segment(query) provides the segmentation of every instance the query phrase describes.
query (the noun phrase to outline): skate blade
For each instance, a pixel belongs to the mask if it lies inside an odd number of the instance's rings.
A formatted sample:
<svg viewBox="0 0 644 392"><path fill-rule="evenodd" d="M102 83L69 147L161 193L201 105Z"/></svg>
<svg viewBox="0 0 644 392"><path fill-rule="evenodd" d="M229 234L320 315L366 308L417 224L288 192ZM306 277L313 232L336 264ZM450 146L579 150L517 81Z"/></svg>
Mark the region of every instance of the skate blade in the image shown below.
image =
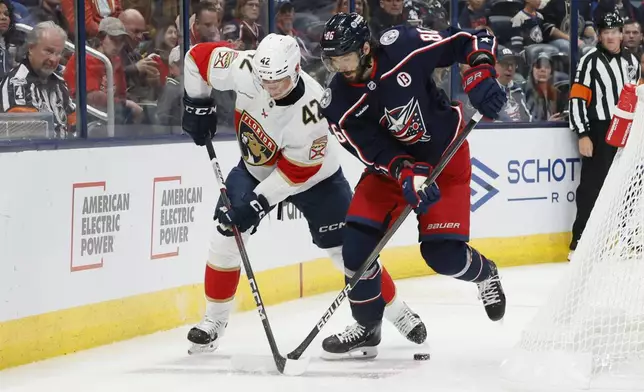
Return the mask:
<svg viewBox="0 0 644 392"><path fill-rule="evenodd" d="M352 360L367 360L375 358L378 354L378 350L377 347L361 347L352 350L346 353L332 353L322 350L322 354L320 356L321 359L329 361Z"/></svg>
<svg viewBox="0 0 644 392"><path fill-rule="evenodd" d="M271 373L279 371L275 362L275 359L271 356L244 354L240 354L231 356L231 367L237 371L255 373ZM282 374L292 376L298 376L304 373L307 369L310 361L310 357L302 357L296 360L284 358L285 362Z"/></svg>
<svg viewBox="0 0 644 392"><path fill-rule="evenodd" d="M191 355L210 353L214 352L218 347L218 345L216 342L212 342L212 343L204 345L196 344L193 343L191 347L188 350L188 354Z"/></svg>

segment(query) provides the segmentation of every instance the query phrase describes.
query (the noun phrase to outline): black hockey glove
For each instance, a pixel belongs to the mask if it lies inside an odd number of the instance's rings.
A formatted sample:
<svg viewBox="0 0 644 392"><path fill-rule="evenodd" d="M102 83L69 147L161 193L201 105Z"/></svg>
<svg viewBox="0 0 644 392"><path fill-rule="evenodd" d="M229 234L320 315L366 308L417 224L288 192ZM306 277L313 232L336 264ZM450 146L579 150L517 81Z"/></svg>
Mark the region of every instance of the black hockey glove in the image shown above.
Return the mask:
<svg viewBox="0 0 644 392"><path fill-rule="evenodd" d="M266 198L262 195L257 195L253 192L243 196L241 205L234 207L229 210L223 207L216 210L214 219L220 222L217 229L220 233L226 236L232 236L233 234L230 227L234 225L243 233L252 228L251 235L255 232L260 221L270 210L270 206Z"/></svg>
<svg viewBox="0 0 644 392"><path fill-rule="evenodd" d="M217 128L217 114L214 106L214 102L212 98L191 98L184 93L183 101L184 103L184 110L182 120L182 130L191 136L196 145L202 146L205 145L206 141L210 140L215 136Z"/></svg>

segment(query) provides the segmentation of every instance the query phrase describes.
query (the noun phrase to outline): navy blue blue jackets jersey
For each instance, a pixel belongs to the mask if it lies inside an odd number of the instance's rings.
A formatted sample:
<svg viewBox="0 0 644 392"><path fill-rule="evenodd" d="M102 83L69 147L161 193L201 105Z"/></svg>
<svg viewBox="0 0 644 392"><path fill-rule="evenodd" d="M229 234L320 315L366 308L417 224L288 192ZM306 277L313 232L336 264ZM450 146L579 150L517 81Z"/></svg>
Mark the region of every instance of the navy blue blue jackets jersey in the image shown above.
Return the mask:
<svg viewBox="0 0 644 392"><path fill-rule="evenodd" d="M462 119L460 110L452 106L446 94L436 86L432 78L433 70L438 67L447 67L455 63L468 63L468 56L477 51L487 51L493 54L496 50L496 40L484 30L473 32L452 28L440 32L407 26L398 26L384 32L380 39L380 45L374 49L374 67L369 79L359 84L351 84L340 74L335 75L322 102L323 112L329 123L331 130L342 145L369 167L388 174L392 163L406 156L435 166L445 150L455 137Z"/></svg>

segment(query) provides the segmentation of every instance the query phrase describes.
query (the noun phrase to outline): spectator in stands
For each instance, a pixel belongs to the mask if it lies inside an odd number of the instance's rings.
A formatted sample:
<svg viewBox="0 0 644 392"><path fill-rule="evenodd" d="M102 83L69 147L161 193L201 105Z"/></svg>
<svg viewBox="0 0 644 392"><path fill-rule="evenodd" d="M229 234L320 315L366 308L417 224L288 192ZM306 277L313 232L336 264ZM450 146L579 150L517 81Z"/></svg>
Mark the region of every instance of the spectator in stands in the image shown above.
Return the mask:
<svg viewBox="0 0 644 392"><path fill-rule="evenodd" d="M195 7L194 22L191 26L190 35L190 40L192 46L202 42L213 42L220 41L221 39L220 25L222 10L219 4L211 1L205 1L198 3Z"/></svg>
<svg viewBox="0 0 644 392"><path fill-rule="evenodd" d="M458 21L460 28L467 29L471 29L488 25L489 8L487 5L486 0L467 0L467 6L462 10Z"/></svg>
<svg viewBox="0 0 644 392"><path fill-rule="evenodd" d="M64 50L64 45L67 35L65 31L51 21L38 23L27 36L28 55L19 65L6 75L0 84L0 112L43 112L52 113L57 137L66 138L74 135L76 120L75 107L66 84L63 79L54 73L58 66Z"/></svg>
<svg viewBox="0 0 644 392"><path fill-rule="evenodd" d="M218 26L222 27L225 11L225 1L223 0L209 0L215 3L218 15L219 16L218 21Z"/></svg>
<svg viewBox="0 0 644 392"><path fill-rule="evenodd" d="M111 17L107 17L100 21L97 39L99 43L96 49L103 54L112 62L114 83L115 111L116 123L122 124L130 122L138 123L142 120L143 109L135 102L127 99L127 90L126 76L121 61L120 54L130 36L119 19ZM107 105L108 95L107 75L105 66L98 58L86 55L86 80L87 104L104 111ZM73 54L68 63L63 75L70 88L72 96L76 96L76 54Z"/></svg>
<svg viewBox="0 0 644 392"><path fill-rule="evenodd" d="M299 33L299 32L294 29L293 24L295 13L294 7L290 1L283 1L279 3L275 17L276 21L275 25L276 33L278 34L291 36L295 38L300 48L304 61L308 61L313 57L308 49L307 44Z"/></svg>
<svg viewBox="0 0 644 392"><path fill-rule="evenodd" d="M527 95L526 102L533 121L558 121L562 119L562 114L558 112L559 100L559 93L554 87L552 82L553 72L553 64L551 56L545 52L541 52L534 61L528 76L528 81L526 91Z"/></svg>
<svg viewBox="0 0 644 392"><path fill-rule="evenodd" d="M570 36L571 19L570 10L572 0L551 0L539 11L543 14L545 23L558 26L559 30ZM591 6L590 2L586 1L577 1L579 10L578 23L578 32L577 36L592 46L597 41L597 37L592 19ZM569 51L569 43L562 51L568 53Z"/></svg>
<svg viewBox="0 0 644 392"><path fill-rule="evenodd" d="M625 22L623 29L623 46L629 50L632 54L638 55L643 49L643 44L642 39L643 39L641 26L638 22L633 20L628 20L630 21Z"/></svg>
<svg viewBox="0 0 644 392"><path fill-rule="evenodd" d="M21 34L16 30L12 3L8 0L0 0L0 78L4 77L14 66L14 64L18 59L14 58L17 46L21 44L19 37Z"/></svg>
<svg viewBox="0 0 644 392"><path fill-rule="evenodd" d="M355 12L363 16L368 22L370 19L370 11L369 6L366 0L355 0ZM336 14L342 12L349 13L349 0L337 0L335 8L333 13Z"/></svg>
<svg viewBox="0 0 644 392"><path fill-rule="evenodd" d="M375 37L379 37L383 31L393 26L407 24L409 24L407 20L407 16L405 12L403 0L380 0L379 5L374 11L370 24L370 28L372 33Z"/></svg>
<svg viewBox="0 0 644 392"><path fill-rule="evenodd" d="M288 35L294 37L299 46L302 57L301 67L315 78L317 71L323 71L323 67L318 67L321 65L320 57L312 54L310 49L311 43L305 36L301 35L298 31L294 29L293 24L295 13L293 5L289 0L278 2L275 19L275 29L277 34Z"/></svg>
<svg viewBox="0 0 644 392"><path fill-rule="evenodd" d="M514 80L520 56L508 48L499 46L497 50L497 62L495 66L498 82L506 93L508 98L507 102L499 114L498 121L507 122L530 122L532 117L527 107L525 96L520 86L516 84Z"/></svg>
<svg viewBox="0 0 644 392"><path fill-rule="evenodd" d="M537 11L541 3L541 0L525 0L525 7L512 18L512 26L513 32L511 42L512 49L518 53L522 51L524 47L529 45L550 42L559 39L569 41L569 37L551 23L546 23L542 14Z"/></svg>
<svg viewBox="0 0 644 392"><path fill-rule="evenodd" d="M85 23L86 33L88 38L96 36L98 33L98 28L100 21L107 16L118 17L122 10L121 0L84 0ZM61 0L61 5L63 14L68 23L70 33L75 34L75 12L76 0Z"/></svg>
<svg viewBox="0 0 644 392"><path fill-rule="evenodd" d="M138 103L155 101L157 96L157 89L160 85L160 77L159 66L161 59L159 55L154 53L148 54L145 58L138 49L145 36L146 28L145 20L139 11L132 9L125 9L119 17L130 38L126 42L121 52L121 60L124 66L127 83L128 98Z"/></svg>
<svg viewBox="0 0 644 392"><path fill-rule="evenodd" d="M30 13L30 23L36 24L45 21L51 21L62 27L66 31L70 31L70 27L68 22L64 15L60 6L61 0L40 0L39 6L34 7L30 7L29 11Z"/></svg>
<svg viewBox="0 0 644 392"><path fill-rule="evenodd" d="M156 114L158 124L166 126L174 126L181 125L183 88L182 81L182 54L179 46L175 46L170 53L168 58L169 66L169 76L157 103L157 110Z"/></svg>
<svg viewBox="0 0 644 392"><path fill-rule="evenodd" d="M154 22L152 17L153 13L153 9L156 5L154 1L148 0L121 0L123 5L123 9L133 9L139 12L143 17L146 23L146 27L145 31L153 31L152 37L156 35L156 31L154 31L155 26L158 26ZM179 0L172 0L176 2Z"/></svg>
<svg viewBox="0 0 644 392"><path fill-rule="evenodd" d="M443 6L440 0L409 0L405 2L405 6L408 17L408 22L411 24L430 29L437 30L442 30L449 27L449 13Z"/></svg>
<svg viewBox="0 0 644 392"><path fill-rule="evenodd" d="M151 54L159 54L161 61L157 63L160 76L160 85L162 86L166 83L166 79L168 75L169 64L168 59L170 53L173 48L177 46L179 42L178 31L174 23L166 21L161 26L156 32L155 38L147 43L141 53L144 58L148 57Z"/></svg>
<svg viewBox="0 0 644 392"><path fill-rule="evenodd" d="M256 49L259 41L265 36L264 28L257 23L260 13L261 4L260 0L237 0L237 4L233 14L235 19L225 24L222 29L222 34L224 39L235 44L237 49L242 50L247 50Z"/></svg>
<svg viewBox="0 0 644 392"><path fill-rule="evenodd" d="M276 33L283 35L289 35L295 37L299 36L293 26L295 11L293 5L290 1L283 1L278 3L275 17L275 21Z"/></svg>
<svg viewBox="0 0 644 392"><path fill-rule="evenodd" d="M446 10L442 6L439 0L379 0L378 4L367 2L372 12L370 23L371 31L377 38L385 30L396 25L410 25L423 27L438 30L445 29L448 25L448 19Z"/></svg>
<svg viewBox="0 0 644 392"><path fill-rule="evenodd" d="M596 21L601 20L605 14L612 12L616 13L625 21L634 20L643 23L642 18L641 11L637 8L628 0L599 0L593 14L593 19Z"/></svg>

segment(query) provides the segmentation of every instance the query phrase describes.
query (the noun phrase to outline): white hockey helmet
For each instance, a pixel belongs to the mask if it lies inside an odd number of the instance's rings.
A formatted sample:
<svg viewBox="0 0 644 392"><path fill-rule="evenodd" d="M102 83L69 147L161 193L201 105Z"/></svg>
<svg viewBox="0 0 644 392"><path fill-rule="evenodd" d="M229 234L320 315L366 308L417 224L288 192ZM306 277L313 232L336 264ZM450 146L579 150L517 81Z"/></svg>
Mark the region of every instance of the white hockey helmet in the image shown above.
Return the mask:
<svg viewBox="0 0 644 392"><path fill-rule="evenodd" d="M264 38L259 44L252 61L252 70L263 86L265 81L275 81L290 77L292 83L287 91L283 95L287 94L297 85L300 75L300 68L301 55L300 48L295 38L290 36L271 33Z"/></svg>

